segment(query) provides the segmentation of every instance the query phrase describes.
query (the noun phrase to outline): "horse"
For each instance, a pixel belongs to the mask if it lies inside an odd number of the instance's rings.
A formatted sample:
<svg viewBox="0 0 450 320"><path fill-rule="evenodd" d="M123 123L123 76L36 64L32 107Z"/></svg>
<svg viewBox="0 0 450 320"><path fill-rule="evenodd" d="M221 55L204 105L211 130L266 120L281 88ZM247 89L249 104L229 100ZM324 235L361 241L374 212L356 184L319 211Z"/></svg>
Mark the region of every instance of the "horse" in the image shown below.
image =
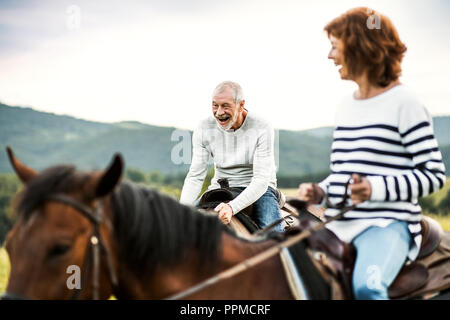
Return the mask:
<svg viewBox="0 0 450 320"><path fill-rule="evenodd" d="M152 189L126 182L120 182L124 164L121 155L115 155L108 169L97 172L80 172L70 165L54 166L39 173L18 160L9 148L8 155L14 169L25 187L14 202L15 210L18 214L18 220L6 237L5 246L10 258L11 270L7 288L3 298L52 299L71 299L74 295L74 289L69 289L67 283L69 266L78 266L81 270L82 279L77 299L92 299L97 288L98 299L106 299L113 295L119 299L162 299L181 291L266 249L274 244L274 240L250 242L237 237L214 216L201 213L190 207L179 204L176 200ZM290 299L291 295L282 274L280 261L275 257L247 272L189 297L195 299ZM100 240L102 249L98 255L98 285L94 287L94 257L92 245ZM265 290L254 290L256 282Z"/></svg>
<svg viewBox="0 0 450 320"><path fill-rule="evenodd" d="M10 258L11 270L7 288L2 299L106 299L113 295L119 299L167 299L187 290L279 245L280 239L266 237L250 240L241 237L220 222L215 216L181 204L173 198L146 187L121 180L125 162L120 154L116 154L105 171L81 172L71 165L58 165L39 172L27 166L16 157L11 149L7 148L9 159L24 188L14 200L14 210L19 217L6 238L5 247ZM250 268L187 295L183 299L231 299L286 300L296 298L291 285L285 276L283 261L279 255L273 255ZM325 268L312 258L305 241L294 244L298 253L293 260L299 260L301 265L300 280L304 282L308 298L331 299L330 288L334 286L323 272ZM79 269L81 280L73 286L71 271ZM288 235L280 234L281 240L290 239Z"/></svg>

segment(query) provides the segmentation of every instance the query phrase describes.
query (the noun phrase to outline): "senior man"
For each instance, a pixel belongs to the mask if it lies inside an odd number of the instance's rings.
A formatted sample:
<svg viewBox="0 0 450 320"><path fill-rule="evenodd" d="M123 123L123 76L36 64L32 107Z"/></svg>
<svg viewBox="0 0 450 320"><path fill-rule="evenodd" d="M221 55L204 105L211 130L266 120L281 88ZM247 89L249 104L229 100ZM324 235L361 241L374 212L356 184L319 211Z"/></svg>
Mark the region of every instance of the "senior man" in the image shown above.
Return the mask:
<svg viewBox="0 0 450 320"><path fill-rule="evenodd" d="M268 123L258 118L244 107L245 103L243 92L241 86L234 82L226 81L219 84L213 92L212 101L212 116L202 121L193 134L193 156L191 166L185 180L181 195L180 202L189 205L195 205L205 179L210 158L214 159L215 174L208 189L215 189L220 187L217 181L222 178L228 179L229 187L237 187L243 190L236 198L229 202L219 204L215 209L218 213L218 217L225 225L231 221L232 216L250 205L254 204L256 211L253 219L261 229L281 218L276 182L276 170L274 156L274 131ZM283 231L282 225L278 224L275 228L279 233Z"/></svg>

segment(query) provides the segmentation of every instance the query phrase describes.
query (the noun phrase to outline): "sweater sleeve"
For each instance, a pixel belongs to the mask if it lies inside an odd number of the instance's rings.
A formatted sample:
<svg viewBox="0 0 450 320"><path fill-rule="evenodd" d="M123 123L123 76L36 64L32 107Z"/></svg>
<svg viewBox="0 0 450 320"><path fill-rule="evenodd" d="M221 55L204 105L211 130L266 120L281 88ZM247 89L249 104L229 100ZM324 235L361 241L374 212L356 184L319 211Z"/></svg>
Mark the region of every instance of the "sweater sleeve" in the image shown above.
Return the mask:
<svg viewBox="0 0 450 320"><path fill-rule="evenodd" d="M318 183L319 188L321 188L323 192L324 195L321 202L318 204L321 206L325 206L327 200L328 194L328 190L330 182L329 183L330 177L330 175L325 178L325 179Z"/></svg>
<svg viewBox="0 0 450 320"><path fill-rule="evenodd" d="M420 197L426 196L442 188L446 181L445 167L442 161L442 156L433 132L432 122L432 118L424 107L417 103L405 105L400 109L399 118L399 131L402 143L413 162L413 168L410 170L405 170L404 174L387 176L371 176L367 177L371 184L372 190L371 201L406 201L416 203Z"/></svg>
<svg viewBox="0 0 450 320"><path fill-rule="evenodd" d="M194 130L192 141L193 145L193 153L192 162L188 173L185 179L180 198L180 203L188 205L193 205L198 196L201 191L202 186L207 173L208 164L210 157L210 153L205 144L203 140L203 131L200 127Z"/></svg>
<svg viewBox="0 0 450 320"><path fill-rule="evenodd" d="M256 201L267 191L271 177L270 175L273 171L275 166L274 155L274 130L269 127L267 128L258 130L260 133L258 137L257 144L253 160L253 176L250 183L241 194L228 203L233 210L234 215Z"/></svg>

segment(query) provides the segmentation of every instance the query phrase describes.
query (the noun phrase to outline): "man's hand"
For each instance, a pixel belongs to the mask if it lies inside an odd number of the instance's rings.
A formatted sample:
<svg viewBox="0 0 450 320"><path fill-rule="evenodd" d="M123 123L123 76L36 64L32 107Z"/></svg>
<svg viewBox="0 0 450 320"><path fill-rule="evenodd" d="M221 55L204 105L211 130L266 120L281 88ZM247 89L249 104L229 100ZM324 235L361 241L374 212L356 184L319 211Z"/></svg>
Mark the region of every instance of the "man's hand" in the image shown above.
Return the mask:
<svg viewBox="0 0 450 320"><path fill-rule="evenodd" d="M229 224L233 215L233 211L231 207L231 206L226 203L220 203L214 210L214 211L218 212L218 217L221 222L225 224Z"/></svg>
<svg viewBox="0 0 450 320"><path fill-rule="evenodd" d="M368 179L364 177L360 177L358 174L354 174L353 173L352 178L354 182L349 186L350 190L350 197L352 201L354 204L358 204L365 201L370 199L371 195L371 185Z"/></svg>
<svg viewBox="0 0 450 320"><path fill-rule="evenodd" d="M322 189L315 184L311 183L303 183L299 185L298 194L298 198L303 201L307 202L309 204L317 204L321 202L324 196L324 193Z"/></svg>

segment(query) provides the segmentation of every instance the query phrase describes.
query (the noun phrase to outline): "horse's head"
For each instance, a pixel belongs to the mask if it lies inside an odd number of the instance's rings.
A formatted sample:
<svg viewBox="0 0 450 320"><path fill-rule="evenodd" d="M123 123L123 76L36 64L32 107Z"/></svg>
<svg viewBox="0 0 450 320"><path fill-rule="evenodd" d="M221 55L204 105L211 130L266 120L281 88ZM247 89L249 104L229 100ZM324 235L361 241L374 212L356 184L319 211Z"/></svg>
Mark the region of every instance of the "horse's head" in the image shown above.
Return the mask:
<svg viewBox="0 0 450 320"><path fill-rule="evenodd" d="M9 159L16 173L25 186L15 200L14 209L18 215L18 220L7 236L5 246L10 258L11 270L7 291L3 298L58 299L69 299L73 297L88 299L98 294L98 298L107 298L111 295L115 274L114 265L116 261L114 244L109 214L107 196L119 182L123 169L123 161L121 155L116 155L108 168L103 171L88 173L77 172L73 166L59 166L50 168L39 173L33 169L28 167L17 159L10 148L7 148Z"/></svg>

